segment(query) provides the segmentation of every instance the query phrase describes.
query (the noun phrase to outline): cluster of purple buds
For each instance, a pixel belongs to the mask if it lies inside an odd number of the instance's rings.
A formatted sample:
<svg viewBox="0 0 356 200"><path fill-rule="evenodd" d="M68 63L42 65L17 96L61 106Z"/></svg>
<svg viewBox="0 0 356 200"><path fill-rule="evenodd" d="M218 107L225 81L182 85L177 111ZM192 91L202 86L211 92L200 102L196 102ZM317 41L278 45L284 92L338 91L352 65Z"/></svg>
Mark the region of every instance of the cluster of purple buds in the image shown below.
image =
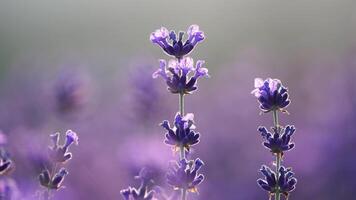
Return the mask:
<svg viewBox="0 0 356 200"><path fill-rule="evenodd" d="M160 61L160 67L157 71L153 73L153 78L156 78L160 76L165 80L169 91L174 94L190 94L197 89L197 85L196 85L198 78L203 77L209 77L208 73L208 69L203 67L204 61L198 59L194 68L194 62L192 58L188 57L185 57L179 60L170 60L167 67L166 61L162 59ZM190 76L191 71L194 74Z"/></svg>
<svg viewBox="0 0 356 200"><path fill-rule="evenodd" d="M165 143L172 146L175 152L179 150L179 148L183 147L184 148L188 151L190 150L190 147L198 143L200 134L195 132L194 129L195 128L193 120L194 116L192 113L188 113L183 117L178 113L177 112L174 123L174 127L172 128L167 120L164 120L160 125L168 131L165 135Z"/></svg>
<svg viewBox="0 0 356 200"><path fill-rule="evenodd" d="M260 171L266 177L263 179L258 179L257 182L260 187L269 192L270 198L273 194L276 200L280 200L281 193L288 198L290 192L294 190L298 179L293 178L294 174L290 168L286 168L281 165L284 153L294 148L295 144L291 141L291 137L294 133L296 129L293 125L281 126L278 121L278 112L287 112L285 109L290 103L289 95L286 88L282 85L281 80L269 78L265 80L258 78L255 81L255 88L252 92L257 98L260 104L260 108L264 113L273 112L273 121L274 125L272 128L272 132L269 132L266 127L260 126L258 130L263 138L264 139L263 146L269 150L276 157L275 166L275 171L264 165L262 167Z"/></svg>
<svg viewBox="0 0 356 200"><path fill-rule="evenodd" d="M188 36L187 39L184 43L182 40L185 33L181 31L178 34L178 38L175 32L173 30L169 32L167 28L163 27L150 34L150 39L153 43L158 45L162 48L164 52L171 56L173 56L179 60L190 53L196 45L198 43L205 39L204 32L200 31L199 26L197 25L192 25L188 28L187 33Z"/></svg>
<svg viewBox="0 0 356 200"><path fill-rule="evenodd" d="M9 200L21 199L20 198L20 194L19 189L15 180L8 176L15 170L15 165L11 158L11 157L10 153L6 150L7 138L5 134L3 134L0 130L0 199Z"/></svg>
<svg viewBox="0 0 356 200"><path fill-rule="evenodd" d="M68 174L68 172L65 168L61 168L52 178L48 170L43 171L39 176L39 180L41 185L46 188L51 189L57 190L63 187L62 184L66 175Z"/></svg>
<svg viewBox="0 0 356 200"><path fill-rule="evenodd" d="M259 79L261 78L256 78L254 84L255 88L251 93L255 95L257 97L258 101L260 104L260 109L264 112L266 113L275 110L279 110L283 112L287 112L284 108L288 106L290 103L289 94L288 96L287 89L282 84L280 80L276 79L273 79L269 78L265 80Z"/></svg>
<svg viewBox="0 0 356 200"><path fill-rule="evenodd" d="M263 126L259 127L258 130L261 134L265 141L263 144L266 148L270 149L271 153L277 154L279 153L283 155L283 152L291 150L295 145L295 144L290 141L292 136L295 131L295 130L294 126L287 125L286 127L281 129L277 128L273 128L273 133L271 133Z"/></svg>
<svg viewBox="0 0 356 200"><path fill-rule="evenodd" d="M2 147L0 149L0 176L3 175L5 175L9 173L13 168L13 163L8 152Z"/></svg>
<svg viewBox="0 0 356 200"><path fill-rule="evenodd" d="M63 187L62 184L66 175L68 175L68 171L62 167L57 173L56 168L60 165L62 165L69 161L72 157L72 153L68 152L69 148L72 144L78 144L78 137L76 133L71 130L67 130L66 135L65 141L61 146L59 143L60 137L60 133L56 133L51 135L50 136L52 142L52 146L49 147L49 158L52 162L51 170L47 169L43 170L39 176L40 185L48 189L52 189L57 190Z"/></svg>
<svg viewBox="0 0 356 200"><path fill-rule="evenodd" d="M272 171L269 167L263 165L261 169L260 168L261 173L265 176L265 179L258 179L257 181L260 186L265 190L271 193L276 193L277 189L278 190L285 195L288 196L289 192L293 191L297 182L296 178L293 178L294 174L291 170L291 168L286 168L282 166L279 169L279 176L277 181L276 173Z"/></svg>
<svg viewBox="0 0 356 200"><path fill-rule="evenodd" d="M140 180L141 184L139 188L129 187L120 191L125 200L155 200L154 196L155 192L154 190L150 190L150 188L153 184L153 173L149 170L146 168L142 168L138 176L134 177Z"/></svg>
<svg viewBox="0 0 356 200"><path fill-rule="evenodd" d="M203 161L198 158L194 161L193 160L189 161L185 160L187 159L182 159L179 163L176 161L172 161L170 166L169 171L167 174L167 180L168 184L172 186L175 190L182 189L195 193L198 191L196 186L200 184L204 179L204 177L202 174L198 174L198 170L204 165Z"/></svg>

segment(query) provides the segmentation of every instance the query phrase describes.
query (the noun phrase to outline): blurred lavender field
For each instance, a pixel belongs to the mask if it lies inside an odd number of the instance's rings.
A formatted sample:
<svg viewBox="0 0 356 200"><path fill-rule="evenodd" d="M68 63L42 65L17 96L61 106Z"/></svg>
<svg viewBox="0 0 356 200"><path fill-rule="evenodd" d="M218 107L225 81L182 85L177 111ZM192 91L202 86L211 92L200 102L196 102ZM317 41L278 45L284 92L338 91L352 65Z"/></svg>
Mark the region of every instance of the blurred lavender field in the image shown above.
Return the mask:
<svg viewBox="0 0 356 200"><path fill-rule="evenodd" d="M108 200L121 199L120 190L128 185L138 185L134 177L144 167L149 167L157 172L157 183L164 184L164 175L168 161L172 159L171 149L163 144L164 132L158 125L164 118L172 119L178 108L178 96L169 95L161 81L153 80L152 73L159 67L158 58L162 57L160 50L149 43L149 33L163 25L170 28L185 30L191 24L198 24L208 37L193 54L195 59L205 59L211 78L199 82L199 92L186 98L186 111L195 113L197 126L202 138L199 147L192 150L207 164L202 170L207 179L199 186L199 195L192 195L191 199L210 200L255 200L268 199L267 195L257 186L258 170L263 163L269 163L273 158L261 145L262 140L257 130L258 125L273 125L271 115L259 115L258 103L252 94L254 77L281 79L290 91L292 103L288 108L290 115L281 115L282 124L293 122L297 129L294 139L296 146L285 159L285 164L293 167L298 179L297 189L292 193L290 199L319 199L323 200L352 199L356 183L356 158L353 154L356 150L356 80L356 2L349 0L324 0L291 2L278 0L259 1L255 0L174 2L168 1L104 1L65 0L56 2L40 0L26 1L0 1L0 129L7 140L0 144L7 149L17 167L8 177L0 179L0 187L10 181L19 199L36 199L35 193L40 189L37 176L46 164L46 153L50 134L71 129L77 132L80 138L79 146L72 149L73 159L68 166L69 175L64 182L66 188L56 192L55 199L65 199Z"/></svg>

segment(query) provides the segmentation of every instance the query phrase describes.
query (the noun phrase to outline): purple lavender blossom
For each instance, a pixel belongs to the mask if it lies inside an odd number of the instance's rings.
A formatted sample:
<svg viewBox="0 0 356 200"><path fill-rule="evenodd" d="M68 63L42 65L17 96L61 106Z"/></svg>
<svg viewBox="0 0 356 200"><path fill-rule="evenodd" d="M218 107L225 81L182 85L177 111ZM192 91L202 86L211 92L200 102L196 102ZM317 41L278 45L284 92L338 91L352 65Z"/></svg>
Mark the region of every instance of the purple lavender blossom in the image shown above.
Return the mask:
<svg viewBox="0 0 356 200"><path fill-rule="evenodd" d="M172 162L169 170L167 174L167 178L168 184L169 184L174 187L175 190L182 189L195 193L197 190L196 186L200 184L204 179L204 177L202 174L198 174L198 170L204 165L203 161L198 158L194 161L189 161L189 162L185 159L183 159L178 163L175 161Z"/></svg>
<svg viewBox="0 0 356 200"><path fill-rule="evenodd" d="M261 78L256 78L255 81L254 85L256 89L254 89L251 93L255 95L257 97L260 104L260 109L265 113L269 112L273 110L279 110L283 112L287 112L284 108L288 106L290 102L289 96L287 92L287 88L286 88L282 85L281 81L277 79L273 79L269 78L265 80L259 79Z"/></svg>
<svg viewBox="0 0 356 200"><path fill-rule="evenodd" d="M72 155L68 150L71 144L73 144L73 143L77 145L79 140L77 134L71 130L68 130L66 133L66 139L64 144L60 146L58 143L59 143L59 139L60 133L58 133L58 132L52 135L50 135L53 145L54 146L49 147L50 153L50 158L56 162L60 163L64 163L71 159L72 157Z"/></svg>
<svg viewBox="0 0 356 200"><path fill-rule="evenodd" d="M150 35L150 39L153 43L158 45L162 48L164 52L171 56L173 56L179 60L190 53L196 45L198 43L205 39L204 32L200 31L199 26L197 25L192 25L188 28L187 33L188 37L187 39L183 44L182 38L183 40L184 32L179 32L178 37L174 31L169 32L165 27L160 27L162 28L158 29ZM168 41L170 40L171 42Z"/></svg>
<svg viewBox="0 0 356 200"><path fill-rule="evenodd" d="M294 174L291 170L291 168L286 168L282 166L278 169L280 174L277 182L277 180L276 173L272 171L269 167L263 165L260 171L265 177L265 179L258 179L257 182L260 186L262 188L272 194L276 193L278 191L282 193L286 196L288 196L290 192L294 190L297 182L297 179L293 177L295 175Z"/></svg>
<svg viewBox="0 0 356 200"><path fill-rule="evenodd" d="M288 125L284 128L273 128L273 133L268 132L268 131L264 126L260 126L258 129L265 141L263 144L266 148L270 149L271 152L276 154L281 153L283 154L284 151L288 151L293 148L295 144L290 142L291 138L291 137L295 131L295 127L290 125Z"/></svg>
<svg viewBox="0 0 356 200"><path fill-rule="evenodd" d="M205 61L198 60L194 68L194 63L193 59L189 57L185 57L179 61L174 60L170 60L167 67L166 61L161 59L160 62L160 67L157 71L152 74L153 78L160 76L166 81L169 91L174 94L190 94L197 89L197 79L204 76L209 77L208 73L208 69L203 67ZM195 75L189 76L190 72L194 72Z"/></svg>
<svg viewBox="0 0 356 200"><path fill-rule="evenodd" d="M10 172L13 167L13 163L8 152L2 147L0 149L0 175L4 175Z"/></svg>
<svg viewBox="0 0 356 200"><path fill-rule="evenodd" d="M59 145L60 133L56 133L51 135L50 136L52 142L52 146L49 147L49 157L52 161L51 166L47 166L40 174L38 178L41 186L47 189L44 193L48 199L51 198L50 191L53 190L58 190L64 187L62 185L64 178L68 175L68 171L62 167L58 172L56 168L60 166L60 164L64 164L72 158L72 154L68 150L73 143L78 144L78 137L76 133L69 129L66 133L66 137L65 141L63 145Z"/></svg>
<svg viewBox="0 0 356 200"><path fill-rule="evenodd" d="M286 112L284 109L290 102L286 88L282 84L280 80L268 78L264 81L256 77L255 82L255 88L252 92L258 99L260 103L260 109L266 113L272 111L273 117L273 133L268 132L267 128L261 125L258 129L264 139L263 145L275 155L275 169L274 173L268 166L263 165L260 172L265 176L265 180L259 178L257 182L262 188L270 193L270 198L273 193L275 196L275 200L280 200L282 193L288 198L289 192L294 191L297 180L292 176L294 175L289 168L287 169L281 165L282 161L283 153L293 148L295 144L290 142L292 136L295 131L295 126L288 125L284 128L279 124L278 115L278 111Z"/></svg>
<svg viewBox="0 0 356 200"><path fill-rule="evenodd" d="M146 168L143 168L140 172L138 176L134 177L142 182L139 188L129 187L126 189L121 190L120 192L125 200L153 200L155 192L153 190L149 190L150 184L154 182L152 180L153 176L153 173L152 175L151 171Z"/></svg>
<svg viewBox="0 0 356 200"><path fill-rule="evenodd" d="M68 175L68 171L64 168L61 168L53 177L53 178L50 177L50 173L48 170L44 170L39 176L39 180L41 185L42 186L49 189L60 190L58 189L63 188L62 184L66 175Z"/></svg>
<svg viewBox="0 0 356 200"><path fill-rule="evenodd" d="M161 123L161 126L167 130L167 132L165 135L165 144L173 146L173 150L178 150L180 148L185 148L188 152L190 149L190 147L198 143L199 141L200 134L194 131L193 129L195 128L193 119L194 115L191 113L186 114L183 118L178 112L175 117L174 126L175 127L171 127L168 121L166 120Z"/></svg>

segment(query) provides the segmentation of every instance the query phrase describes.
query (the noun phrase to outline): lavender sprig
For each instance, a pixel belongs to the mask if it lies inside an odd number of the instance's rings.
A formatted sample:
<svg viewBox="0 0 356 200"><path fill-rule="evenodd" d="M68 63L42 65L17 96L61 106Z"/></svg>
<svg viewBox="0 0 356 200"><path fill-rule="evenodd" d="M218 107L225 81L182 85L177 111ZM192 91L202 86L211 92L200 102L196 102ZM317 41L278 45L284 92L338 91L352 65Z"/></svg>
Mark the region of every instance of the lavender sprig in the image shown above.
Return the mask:
<svg viewBox="0 0 356 200"><path fill-rule="evenodd" d="M181 190L181 200L187 200L187 192L197 192L196 186L200 184L204 179L203 174L198 174L198 170L205 164L198 157L195 161L187 159L186 152L190 151L191 146L195 145L199 142L200 134L194 131L195 127L193 119L194 115L192 113L184 114L184 96L192 93L197 90L197 81L201 76L209 77L207 68L203 67L205 62L199 59L194 66L194 60L189 57L185 57L193 50L195 46L205 38L204 34L197 25L191 25L187 31L188 38L183 42L184 32L179 32L178 37L174 31L169 32L165 27L158 29L150 35L150 40L155 44L159 45L165 53L175 58L168 61L168 65L164 59L159 60L160 66L158 70L152 74L152 78L162 77L166 83L168 91L174 94L179 94L179 112L177 113L172 127L167 119L160 124L167 131L165 135L165 143L173 148L174 152L179 151L179 161L172 161L167 176L167 183L172 186L174 190ZM155 199L153 191L149 191L144 183L137 189L130 187L121 191L125 200L148 200ZM171 199L162 194L162 189L159 189L158 196L164 199Z"/></svg>
<svg viewBox="0 0 356 200"><path fill-rule="evenodd" d="M47 189L47 193L44 194L44 199L51 199L50 190L58 190L65 187L63 185L64 178L68 175L68 171L63 167L57 171L58 167L68 162L72 157L72 153L68 152L70 146L73 144L79 145L78 144L79 139L76 133L69 129L66 133L66 138L64 144L60 145L59 143L60 137L60 133L56 133L51 135L50 136L52 142L52 146L49 147L49 159L52 163L51 169L46 169L41 172L39 176L39 181L41 186Z"/></svg>
<svg viewBox="0 0 356 200"><path fill-rule="evenodd" d="M190 147L197 144L201 135L193 130L195 128L193 120L194 115L192 113L184 114L184 96L197 90L197 80L204 76L209 77L207 68L203 67L205 61L198 60L195 66L192 58L186 57L194 48L197 44L205 39L204 33L200 30L198 25L191 25L187 31L188 38L183 42L184 32L179 32L178 37L173 30L169 33L166 28L162 27L151 34L150 39L153 43L159 45L165 53L176 58L176 60L170 60L167 65L165 60L160 60L160 68L153 74L153 78L160 76L164 79L170 92L174 94L179 94L179 113L177 113L174 122L174 127L171 127L167 119L160 125L167 130L165 142L167 145L172 146L174 150L180 152L179 161L173 161L167 176L168 185L169 183L174 189L181 189L181 200L187 200L187 191L192 192L197 192L196 186L200 184L205 177L201 174L197 175L197 171L202 167L203 163L198 157L195 161L187 160L186 153L190 151ZM191 71L195 74L190 75Z"/></svg>
<svg viewBox="0 0 356 200"><path fill-rule="evenodd" d="M295 144L290 140L295 131L295 127L292 125L287 125L286 127L282 127L279 123L278 116L278 111L288 113L285 108L291 103L287 88L283 86L280 80L269 78L265 80L256 77L255 82L255 88L251 93L257 97L261 111L265 113L272 112L274 128L272 126L272 132L269 132L266 127L260 126L258 129L264 139L263 146L270 150L271 153L276 156L275 165L275 169L274 173L268 166L262 165L261 172L265 177L265 179L258 179L257 182L260 187L269 192L270 198L273 194L276 200L281 200L281 194L284 194L287 200L290 192L294 190L298 179L293 178L294 174L291 169L281 166L282 159L285 152L294 148Z"/></svg>

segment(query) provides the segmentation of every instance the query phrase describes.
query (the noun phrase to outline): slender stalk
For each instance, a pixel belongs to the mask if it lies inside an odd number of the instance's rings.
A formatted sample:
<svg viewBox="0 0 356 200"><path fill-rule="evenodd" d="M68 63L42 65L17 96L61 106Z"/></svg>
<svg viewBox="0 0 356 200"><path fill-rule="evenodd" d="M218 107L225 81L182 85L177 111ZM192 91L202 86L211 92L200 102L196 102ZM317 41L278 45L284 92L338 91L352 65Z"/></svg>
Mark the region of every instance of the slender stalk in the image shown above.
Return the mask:
<svg viewBox="0 0 356 200"><path fill-rule="evenodd" d="M277 182L278 182L279 176L279 169L281 165L281 153L277 153L276 156L276 168L275 170ZM278 110L274 109L273 112L273 117L274 127L279 133L279 129L278 114ZM280 195L281 197L280 192L278 187L277 190L275 194L275 200L280 200Z"/></svg>
<svg viewBox="0 0 356 200"><path fill-rule="evenodd" d="M184 115L184 94L182 93L180 93L179 98L179 111L181 116L183 117ZM181 146L180 149L180 160L185 159L186 157L185 153L185 149L184 146ZM181 189L181 200L186 200L187 193L186 189Z"/></svg>
<svg viewBox="0 0 356 200"><path fill-rule="evenodd" d="M179 98L179 111L181 116L183 117L184 115L184 94L182 93L180 93Z"/></svg>

